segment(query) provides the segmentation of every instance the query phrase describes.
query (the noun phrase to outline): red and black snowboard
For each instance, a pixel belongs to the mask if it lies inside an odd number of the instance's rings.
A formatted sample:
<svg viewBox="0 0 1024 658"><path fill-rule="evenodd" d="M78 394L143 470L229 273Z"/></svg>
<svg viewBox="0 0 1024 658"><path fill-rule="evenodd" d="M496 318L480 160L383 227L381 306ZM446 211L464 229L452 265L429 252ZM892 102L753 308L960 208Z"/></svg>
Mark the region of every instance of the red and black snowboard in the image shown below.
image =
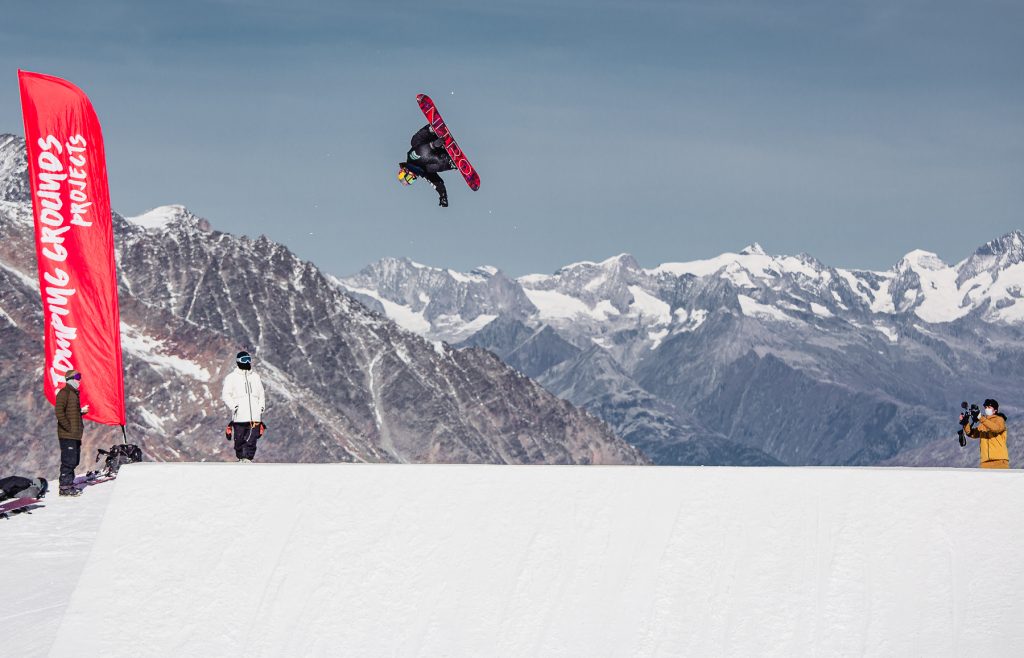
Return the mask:
<svg viewBox="0 0 1024 658"><path fill-rule="evenodd" d="M41 503L41 499L31 498L17 498L0 504L0 518L5 518L11 514L21 512L28 512L30 508Z"/></svg>
<svg viewBox="0 0 1024 658"><path fill-rule="evenodd" d="M455 140L431 98L424 94L417 94L417 101L421 110L426 117L430 125L439 138L443 139L445 148L456 167L464 177L469 187L476 192L480 186L480 177L467 158Z"/></svg>

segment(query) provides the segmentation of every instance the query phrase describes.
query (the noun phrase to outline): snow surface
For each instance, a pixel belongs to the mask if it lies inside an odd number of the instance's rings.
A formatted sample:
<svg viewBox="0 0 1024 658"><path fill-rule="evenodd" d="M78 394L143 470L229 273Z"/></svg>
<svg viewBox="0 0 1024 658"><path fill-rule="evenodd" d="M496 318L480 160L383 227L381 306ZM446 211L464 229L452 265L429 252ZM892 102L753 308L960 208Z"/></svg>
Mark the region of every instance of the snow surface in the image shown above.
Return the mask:
<svg viewBox="0 0 1024 658"><path fill-rule="evenodd" d="M121 345L124 351L141 357L151 367L158 369L172 370L185 376L204 382L210 381L211 376L208 370L196 362L173 355L165 353L165 342L147 335L137 328L122 321L121 326Z"/></svg>
<svg viewBox="0 0 1024 658"><path fill-rule="evenodd" d="M0 521L5 587L25 596L0 598L0 619L7 622L4 655L80 655L83 647L101 647L104 656L404 656L1011 655L1024 643L1024 525L1012 521L1024 505L1024 472L951 469L472 466L403 465L143 464L125 466L108 499L94 486L80 500L58 500L30 516ZM91 542L91 551L76 585L75 575ZM302 483L297 491L267 483Z"/></svg>
<svg viewBox="0 0 1024 658"><path fill-rule="evenodd" d="M17 327L17 323L14 320L1 306L0 308L0 317L7 321L12 327Z"/></svg>
<svg viewBox="0 0 1024 658"><path fill-rule="evenodd" d="M482 276L471 274L466 274L450 269L445 270L449 276L456 281L462 283L485 283L487 279Z"/></svg>
<svg viewBox="0 0 1024 658"><path fill-rule="evenodd" d="M824 318L829 318L833 317L833 313L826 307L822 305L815 302L811 302L810 307L814 314Z"/></svg>
<svg viewBox="0 0 1024 658"><path fill-rule="evenodd" d="M451 343L457 343L468 338L482 329L499 316L495 315L482 314L467 322L460 316L456 314L439 315L434 320L434 333L439 333L445 336Z"/></svg>
<svg viewBox="0 0 1024 658"><path fill-rule="evenodd" d="M943 262L936 254L921 250L916 250L907 254L897 266L897 269L908 268L918 275L920 282L920 289L924 299L915 309L915 315L930 323L940 323L953 321L967 314L971 308L959 306L964 294L957 288L957 271Z"/></svg>
<svg viewBox="0 0 1024 658"><path fill-rule="evenodd" d="M670 305L646 291L639 286L633 285L628 288L633 297L633 301L630 306L631 312L641 316L645 316L653 320L657 324L671 324L672 318Z"/></svg>
<svg viewBox="0 0 1024 658"><path fill-rule="evenodd" d="M3 627L3 639L0 645L0 655L26 657L47 655L56 635L73 592L91 551L114 487L113 481L87 487L81 498L61 498L56 494L57 477L54 473L45 475L51 482L51 492L31 514L21 514L0 520L0 623Z"/></svg>
<svg viewBox="0 0 1024 658"><path fill-rule="evenodd" d="M682 308L677 308L674 314L677 323L673 330L674 333L679 333L692 332L701 326L707 318L710 313L704 309L696 309L690 312Z"/></svg>
<svg viewBox="0 0 1024 658"><path fill-rule="evenodd" d="M531 302L538 310L538 316L541 320L562 319L573 319L579 317L587 317L602 321L619 314L618 310L607 300L602 300L593 308L587 305L584 301L561 292L550 290L543 290L524 288L523 291Z"/></svg>
<svg viewBox="0 0 1024 658"><path fill-rule="evenodd" d="M0 261L0 267L13 275L22 282L25 286L38 291L39 287L39 282L37 278L33 278L16 268L1 260Z"/></svg>
<svg viewBox="0 0 1024 658"><path fill-rule="evenodd" d="M724 253L714 258L675 263L665 263L646 272L653 275L666 274L674 276L693 275L699 277L708 276L725 268L728 275L742 270L763 279L769 279L781 273L796 274L815 279L822 275L797 257L787 256L776 257L767 255L759 246L754 245L742 251L746 253Z"/></svg>
<svg viewBox="0 0 1024 658"><path fill-rule="evenodd" d="M743 314L749 317L753 317L797 324L799 321L773 306L760 303L748 296L744 295L737 295L738 300Z"/></svg>
<svg viewBox="0 0 1024 658"><path fill-rule="evenodd" d="M187 211L185 207L180 205L159 206L140 215L126 218L129 222L147 229L161 229L177 219L185 215Z"/></svg>
<svg viewBox="0 0 1024 658"><path fill-rule="evenodd" d="M408 306L399 304L385 298L376 291L371 289L357 288L341 283L346 290L375 299L383 305L386 316L404 329L413 333L422 334L428 333L431 328L430 322L425 317L423 313L414 311ZM421 268L426 266L413 264Z"/></svg>
<svg viewBox="0 0 1024 658"><path fill-rule="evenodd" d="M891 343L898 343L899 337L898 331L894 328L883 324L879 322L874 322L874 328L886 336Z"/></svg>

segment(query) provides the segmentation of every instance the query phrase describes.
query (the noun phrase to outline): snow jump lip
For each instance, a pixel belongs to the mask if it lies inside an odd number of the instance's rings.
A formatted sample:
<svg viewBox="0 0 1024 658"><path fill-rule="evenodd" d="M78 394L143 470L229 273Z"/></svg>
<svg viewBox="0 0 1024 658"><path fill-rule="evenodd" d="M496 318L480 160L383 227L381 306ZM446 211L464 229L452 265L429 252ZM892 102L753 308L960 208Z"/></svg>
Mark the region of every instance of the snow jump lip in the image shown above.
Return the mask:
<svg viewBox="0 0 1024 658"><path fill-rule="evenodd" d="M379 655L426 656L632 655L889 654L1001 653L1024 642L1024 606L1016 605L1024 575L1024 525L1006 522L1024 505L1024 473L936 469L475 466L398 465L142 464L123 467L95 544L52 649L60 656L96 642L110 655ZM978 571L983 546L999 546L999 578Z"/></svg>

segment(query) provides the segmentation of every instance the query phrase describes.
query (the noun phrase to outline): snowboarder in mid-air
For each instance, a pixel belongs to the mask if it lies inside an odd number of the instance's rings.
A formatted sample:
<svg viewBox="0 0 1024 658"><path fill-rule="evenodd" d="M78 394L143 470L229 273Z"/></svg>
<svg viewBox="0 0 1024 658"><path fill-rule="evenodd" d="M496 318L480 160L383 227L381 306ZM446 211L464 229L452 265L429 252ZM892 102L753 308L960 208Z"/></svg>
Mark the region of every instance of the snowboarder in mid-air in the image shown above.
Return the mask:
<svg viewBox="0 0 1024 658"><path fill-rule="evenodd" d="M437 136L429 124L415 133L411 140L411 147L407 153L406 161L399 163L398 179L404 185L410 185L418 177L423 177L432 185L439 195L439 206L448 207L446 187L438 172L447 171L455 168L451 158L445 148L443 139Z"/></svg>
<svg viewBox="0 0 1024 658"><path fill-rule="evenodd" d="M406 161L399 163L398 179L404 185L411 185L416 178L422 176L432 185L439 195L439 206L448 207L447 192L443 181L438 173L456 168L464 178L471 190L477 191L480 186L480 177L456 142L449 129L430 97L424 94L417 94L417 103L429 123L415 133L411 140L411 147L407 153Z"/></svg>

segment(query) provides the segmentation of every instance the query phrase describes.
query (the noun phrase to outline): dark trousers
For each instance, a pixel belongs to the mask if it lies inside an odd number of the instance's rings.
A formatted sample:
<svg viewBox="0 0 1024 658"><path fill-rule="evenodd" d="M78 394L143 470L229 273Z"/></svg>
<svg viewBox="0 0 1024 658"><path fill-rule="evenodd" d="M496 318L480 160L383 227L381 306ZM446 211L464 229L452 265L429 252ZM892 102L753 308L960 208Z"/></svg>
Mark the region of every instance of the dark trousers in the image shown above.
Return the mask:
<svg viewBox="0 0 1024 658"><path fill-rule="evenodd" d="M75 479L75 468L80 464L81 446L81 441L73 439L59 439L61 455L61 462L59 482L61 488L70 487L74 485Z"/></svg>
<svg viewBox="0 0 1024 658"><path fill-rule="evenodd" d="M253 460L256 453L260 427L258 422L254 428L251 423L232 423L232 434L234 441L235 454L238 459L246 459Z"/></svg>

